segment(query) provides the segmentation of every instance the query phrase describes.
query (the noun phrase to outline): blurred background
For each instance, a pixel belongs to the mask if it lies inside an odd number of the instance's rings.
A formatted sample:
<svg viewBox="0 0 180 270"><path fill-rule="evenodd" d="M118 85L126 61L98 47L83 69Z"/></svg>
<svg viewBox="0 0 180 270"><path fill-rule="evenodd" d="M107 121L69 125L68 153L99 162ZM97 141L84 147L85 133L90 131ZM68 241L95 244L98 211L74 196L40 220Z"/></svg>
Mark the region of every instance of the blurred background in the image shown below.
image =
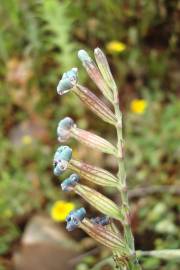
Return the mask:
<svg viewBox="0 0 180 270"><path fill-rule="evenodd" d="M77 51L83 47L92 55L93 49L98 46L106 53L119 88L121 108L124 115L124 132L126 143L126 167L132 213L132 224L137 249L147 250L171 248L180 248L179 232L180 218L178 214L180 202L180 188L178 170L178 161L180 154L179 138L180 134L180 71L179 56L180 56L178 35L180 31L180 2L161 0L129 0L125 1L99 0L75 0L44 0L7 0L1 2L0 11L0 154L0 270L10 269L25 270L57 270L64 269L87 270L92 268L96 263L109 255L109 251L100 246L79 230L67 234L65 230L64 215L58 216L58 210L65 215L68 202L73 207L85 206L89 216L96 215L95 211L76 195L61 193L60 182L52 173L52 161L54 152L58 146L56 128L59 120L66 116L72 117L79 127L93 131L115 143L115 133L113 129L98 119L71 93L62 97L57 95L56 86L63 72L75 66L79 67L80 81L100 96L99 92L87 76L77 57ZM110 157L88 149L71 139L68 143L73 149L74 158L108 169L115 173L117 168L115 161ZM178 262L147 257L140 260L144 269L175 270L179 269ZM120 200L118 194L111 190L94 187L116 201ZM113 269L110 264L95 269Z"/></svg>

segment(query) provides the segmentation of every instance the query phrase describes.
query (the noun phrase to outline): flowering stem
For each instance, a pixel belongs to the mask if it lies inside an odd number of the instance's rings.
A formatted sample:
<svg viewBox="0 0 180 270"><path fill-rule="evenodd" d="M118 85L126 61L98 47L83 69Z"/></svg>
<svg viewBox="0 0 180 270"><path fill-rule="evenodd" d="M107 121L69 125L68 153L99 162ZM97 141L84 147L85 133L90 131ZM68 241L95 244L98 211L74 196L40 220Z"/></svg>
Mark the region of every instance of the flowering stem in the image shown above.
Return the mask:
<svg viewBox="0 0 180 270"><path fill-rule="evenodd" d="M121 197L121 208L118 207L106 197L86 186L78 184L79 176L74 174L64 181L62 185L63 190L67 191L72 189L97 208L101 212L120 221L124 229L124 237L118 232L116 232L116 228L112 226L107 228L102 224L89 220L85 218L86 210L83 208L71 212L66 219L67 223L67 230L71 231L77 227L80 227L92 237L112 250L113 255L116 265L119 270L142 270L137 260L134 244L134 240L130 224L130 215L129 206L126 183L126 175L124 163L124 151L122 129L122 115L119 106L118 91L114 80L111 73L109 65L105 56L101 50L96 48L94 52L99 69L89 56L84 50L80 50L78 55L88 73L102 92L105 97L113 104L115 113L87 88L78 83L78 79L77 68L73 68L69 71L63 74L62 78L59 83L56 91L61 95L71 90L95 113L104 121L116 127L117 133L117 149L107 141L91 133L83 131L74 127L73 121L69 118L62 121L58 127L58 136L59 140L67 139L70 135L75 137L81 141L85 139L88 146L97 148L103 152L117 156L118 165L119 169L116 177L106 170L81 162L72 159L72 150L67 146L63 146L59 147L54 156L54 174L59 176L68 168L79 174L87 180L99 185L116 187L120 193ZM71 129L71 134L69 133Z"/></svg>
<svg viewBox="0 0 180 270"><path fill-rule="evenodd" d="M125 221L123 225L124 229L124 237L127 244L132 251L134 255L133 254L132 259L129 260L128 267L129 270L140 270L141 268L139 264L138 263L135 252L134 239L131 228L130 221L130 214L128 198L126 180L126 175L124 161L124 146L122 130L122 114L119 108L119 105L118 90L114 91L114 101L113 106L114 104L114 109L117 120L116 131L117 129L117 148L119 153L118 162L118 171L117 176L121 185L122 187L123 185L123 189L120 190L120 194L121 198Z"/></svg>

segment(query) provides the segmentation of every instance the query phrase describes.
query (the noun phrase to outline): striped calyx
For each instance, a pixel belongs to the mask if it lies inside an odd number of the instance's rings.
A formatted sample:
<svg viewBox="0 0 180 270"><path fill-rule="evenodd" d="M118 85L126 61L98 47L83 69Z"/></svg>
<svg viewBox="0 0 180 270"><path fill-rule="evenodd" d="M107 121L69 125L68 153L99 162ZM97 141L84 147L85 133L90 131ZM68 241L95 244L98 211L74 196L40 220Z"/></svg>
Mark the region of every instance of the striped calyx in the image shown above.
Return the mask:
<svg viewBox="0 0 180 270"><path fill-rule="evenodd" d="M98 185L105 186L117 187L120 189L121 189L121 185L118 179L112 174L110 172L103 169L99 167L94 166L83 162L72 159L71 159L68 165L68 168L73 171L75 172L85 179Z"/></svg>
<svg viewBox="0 0 180 270"><path fill-rule="evenodd" d="M68 117L66 117L60 121L58 125L57 132L58 139L61 143L67 140L71 137L74 138L80 142L92 148L108 154L113 154L111 155L117 156L118 154L117 148L114 146L109 142L101 137L91 132L78 128L77 127L72 118Z"/></svg>
<svg viewBox="0 0 180 270"><path fill-rule="evenodd" d="M95 63L85 50L79 50L78 55L78 56L86 70L91 79L92 79L102 93L108 100L112 102L113 98L113 97L112 93L98 68Z"/></svg>

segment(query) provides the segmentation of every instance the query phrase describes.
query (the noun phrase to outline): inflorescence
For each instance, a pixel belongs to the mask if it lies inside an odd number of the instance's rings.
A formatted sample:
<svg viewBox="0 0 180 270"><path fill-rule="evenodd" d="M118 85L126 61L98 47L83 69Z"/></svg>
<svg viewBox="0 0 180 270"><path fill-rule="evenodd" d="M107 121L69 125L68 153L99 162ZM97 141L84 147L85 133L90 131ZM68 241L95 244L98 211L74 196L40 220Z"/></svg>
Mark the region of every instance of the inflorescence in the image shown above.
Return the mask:
<svg viewBox="0 0 180 270"><path fill-rule="evenodd" d="M73 138L93 149L93 148L107 154L113 155L117 159L119 166L119 172L116 176L101 168L79 161L73 159L72 154L72 150L69 146L61 145L57 150L55 154L53 163L54 167L54 175L59 176L69 169L73 172L70 176L61 183L62 190L66 192L74 192L80 196L104 215L89 219L86 216L86 210L83 208L71 211L66 219L67 225L67 230L71 231L78 227L82 229L93 238L111 249L114 256L119 257L119 264L131 265L134 261L137 267L129 269L140 269L137 263L134 247L134 241L129 222L129 209L127 195L123 157L122 116L119 109L118 98L118 92L116 84L110 70L110 68L104 53L97 47L94 52L96 64L86 51L82 50L78 51L78 56L90 77L94 82L108 101L114 108L114 112L103 102L87 88L81 85L78 80L78 68L73 68L64 74L60 80L57 87L57 94L62 95L71 91L77 95L82 100L85 105L104 121L114 126L117 131L117 144L116 146L103 138L85 130L78 128L73 119L67 116L59 122L57 129L57 135L59 143L63 143L72 138ZM81 178L98 185L106 187L113 187L120 191L121 201L121 206L117 205L111 200L99 192L81 183ZM114 219L120 222L124 229L124 235L121 234L114 223Z"/></svg>

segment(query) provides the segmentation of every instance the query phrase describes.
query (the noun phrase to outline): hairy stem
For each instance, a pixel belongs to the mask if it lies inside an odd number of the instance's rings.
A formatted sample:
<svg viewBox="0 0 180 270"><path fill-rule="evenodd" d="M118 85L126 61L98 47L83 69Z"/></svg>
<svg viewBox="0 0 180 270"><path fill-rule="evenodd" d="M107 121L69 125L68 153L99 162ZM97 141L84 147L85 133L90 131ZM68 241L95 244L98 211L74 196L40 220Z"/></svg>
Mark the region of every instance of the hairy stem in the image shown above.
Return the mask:
<svg viewBox="0 0 180 270"><path fill-rule="evenodd" d="M123 187L123 188L120 192L121 200L123 208L124 216L125 221L123 226L124 232L124 237L127 244L132 251L133 254L131 259L129 259L128 265L127 269L132 270L140 270L141 268L139 264L138 263L135 251L134 240L134 239L131 228L130 221L130 214L128 198L127 189L126 179L126 175L124 161L124 146L122 130L122 114L119 107L119 102L117 90L115 95L114 93L114 107L115 113L117 120L116 131L117 129L117 148L119 153L118 162L118 171L117 175L120 182Z"/></svg>

